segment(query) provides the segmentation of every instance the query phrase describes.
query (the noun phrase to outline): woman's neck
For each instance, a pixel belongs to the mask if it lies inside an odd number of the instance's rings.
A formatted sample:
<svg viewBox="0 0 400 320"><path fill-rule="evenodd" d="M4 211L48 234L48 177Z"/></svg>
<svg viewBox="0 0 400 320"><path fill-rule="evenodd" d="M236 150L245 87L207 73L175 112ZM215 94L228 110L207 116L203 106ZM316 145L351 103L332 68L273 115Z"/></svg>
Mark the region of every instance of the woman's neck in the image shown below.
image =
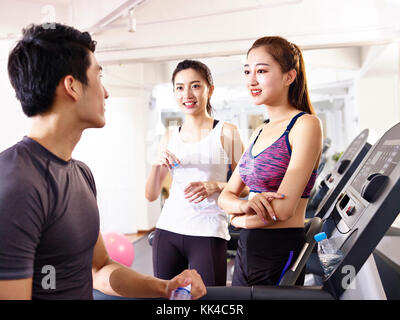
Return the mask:
<svg viewBox="0 0 400 320"><path fill-rule="evenodd" d="M289 105L284 105L282 106L266 106L269 120L270 120L270 123L277 123L288 119L292 117L299 112L299 110Z"/></svg>
<svg viewBox="0 0 400 320"><path fill-rule="evenodd" d="M182 127L185 127L195 129L204 129L205 127L209 127L209 123L214 119L209 116L205 114L203 115L186 115Z"/></svg>

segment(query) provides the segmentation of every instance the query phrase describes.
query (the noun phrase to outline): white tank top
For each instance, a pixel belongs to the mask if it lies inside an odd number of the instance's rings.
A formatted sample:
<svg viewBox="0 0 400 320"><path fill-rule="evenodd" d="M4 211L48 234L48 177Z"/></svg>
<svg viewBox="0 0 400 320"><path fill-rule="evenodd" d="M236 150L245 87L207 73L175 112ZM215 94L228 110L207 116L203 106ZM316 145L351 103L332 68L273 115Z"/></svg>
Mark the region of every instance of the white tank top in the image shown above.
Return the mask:
<svg viewBox="0 0 400 320"><path fill-rule="evenodd" d="M180 160L181 164L172 170L172 184L170 190L169 197L165 202L160 217L155 227L180 234L198 236L217 237L229 240L230 236L228 230L228 217L226 213L218 207L217 202L220 193L215 193L201 202L197 205L190 202L184 197L183 189L191 182L202 181L226 181L229 167L229 159L221 144L221 137L223 122L219 121L217 125L201 140L195 143L187 143L183 142L180 136L178 127L173 128L167 149L171 152Z"/></svg>

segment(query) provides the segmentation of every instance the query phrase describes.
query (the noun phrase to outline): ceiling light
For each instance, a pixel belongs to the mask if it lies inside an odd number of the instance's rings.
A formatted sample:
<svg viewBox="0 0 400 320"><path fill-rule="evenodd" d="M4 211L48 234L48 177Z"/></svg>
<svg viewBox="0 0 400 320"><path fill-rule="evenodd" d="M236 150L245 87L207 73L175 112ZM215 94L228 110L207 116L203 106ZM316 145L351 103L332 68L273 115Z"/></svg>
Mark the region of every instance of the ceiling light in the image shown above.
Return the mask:
<svg viewBox="0 0 400 320"><path fill-rule="evenodd" d="M136 17L135 19L133 14L134 12L134 8L133 8L129 10L129 16L128 20L129 24L129 28L128 31L133 33L136 32Z"/></svg>

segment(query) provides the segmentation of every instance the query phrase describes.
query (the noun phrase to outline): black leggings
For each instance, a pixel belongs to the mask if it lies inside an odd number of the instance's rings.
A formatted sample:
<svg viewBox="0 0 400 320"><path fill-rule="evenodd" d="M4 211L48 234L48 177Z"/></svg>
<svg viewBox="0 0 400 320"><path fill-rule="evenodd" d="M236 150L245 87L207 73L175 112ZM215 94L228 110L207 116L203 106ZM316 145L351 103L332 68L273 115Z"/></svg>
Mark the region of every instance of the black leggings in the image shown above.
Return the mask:
<svg viewBox="0 0 400 320"><path fill-rule="evenodd" d="M293 264L301 250L305 242L305 233L303 228L287 228L283 229L240 229L240 235L235 262L234 272L232 280L232 286L274 285L278 284L282 275L286 265ZM295 285L303 285L304 282L305 270L303 270L298 279Z"/></svg>
<svg viewBox="0 0 400 320"><path fill-rule="evenodd" d="M187 268L194 269L201 275L203 281L206 286L226 286L227 258L227 241L221 238L215 237L211 237L191 236L179 234L156 228L152 247L154 275L159 278L168 280L173 278Z"/></svg>

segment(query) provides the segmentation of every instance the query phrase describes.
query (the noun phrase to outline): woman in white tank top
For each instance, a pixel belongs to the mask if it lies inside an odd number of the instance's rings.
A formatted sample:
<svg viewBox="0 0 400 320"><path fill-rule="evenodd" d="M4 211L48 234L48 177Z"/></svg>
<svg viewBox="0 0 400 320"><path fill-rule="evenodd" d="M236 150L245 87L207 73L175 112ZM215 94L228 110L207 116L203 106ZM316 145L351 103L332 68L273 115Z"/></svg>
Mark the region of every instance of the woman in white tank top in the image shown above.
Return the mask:
<svg viewBox="0 0 400 320"><path fill-rule="evenodd" d="M188 267L197 270L207 286L226 285L226 250L227 242L230 238L228 230L228 216L217 204L217 200L226 183L229 166L234 170L243 151L243 145L235 125L212 119L210 99L214 89L211 73L207 66L198 61L184 60L177 65L172 77L176 100L185 117L182 127L169 128L160 143L158 157L152 166L146 185L146 198L150 201L156 200L161 192L162 184L169 172L172 176L172 183L169 196L164 205L157 224L153 244L153 266L155 276L165 279L169 279Z"/></svg>

